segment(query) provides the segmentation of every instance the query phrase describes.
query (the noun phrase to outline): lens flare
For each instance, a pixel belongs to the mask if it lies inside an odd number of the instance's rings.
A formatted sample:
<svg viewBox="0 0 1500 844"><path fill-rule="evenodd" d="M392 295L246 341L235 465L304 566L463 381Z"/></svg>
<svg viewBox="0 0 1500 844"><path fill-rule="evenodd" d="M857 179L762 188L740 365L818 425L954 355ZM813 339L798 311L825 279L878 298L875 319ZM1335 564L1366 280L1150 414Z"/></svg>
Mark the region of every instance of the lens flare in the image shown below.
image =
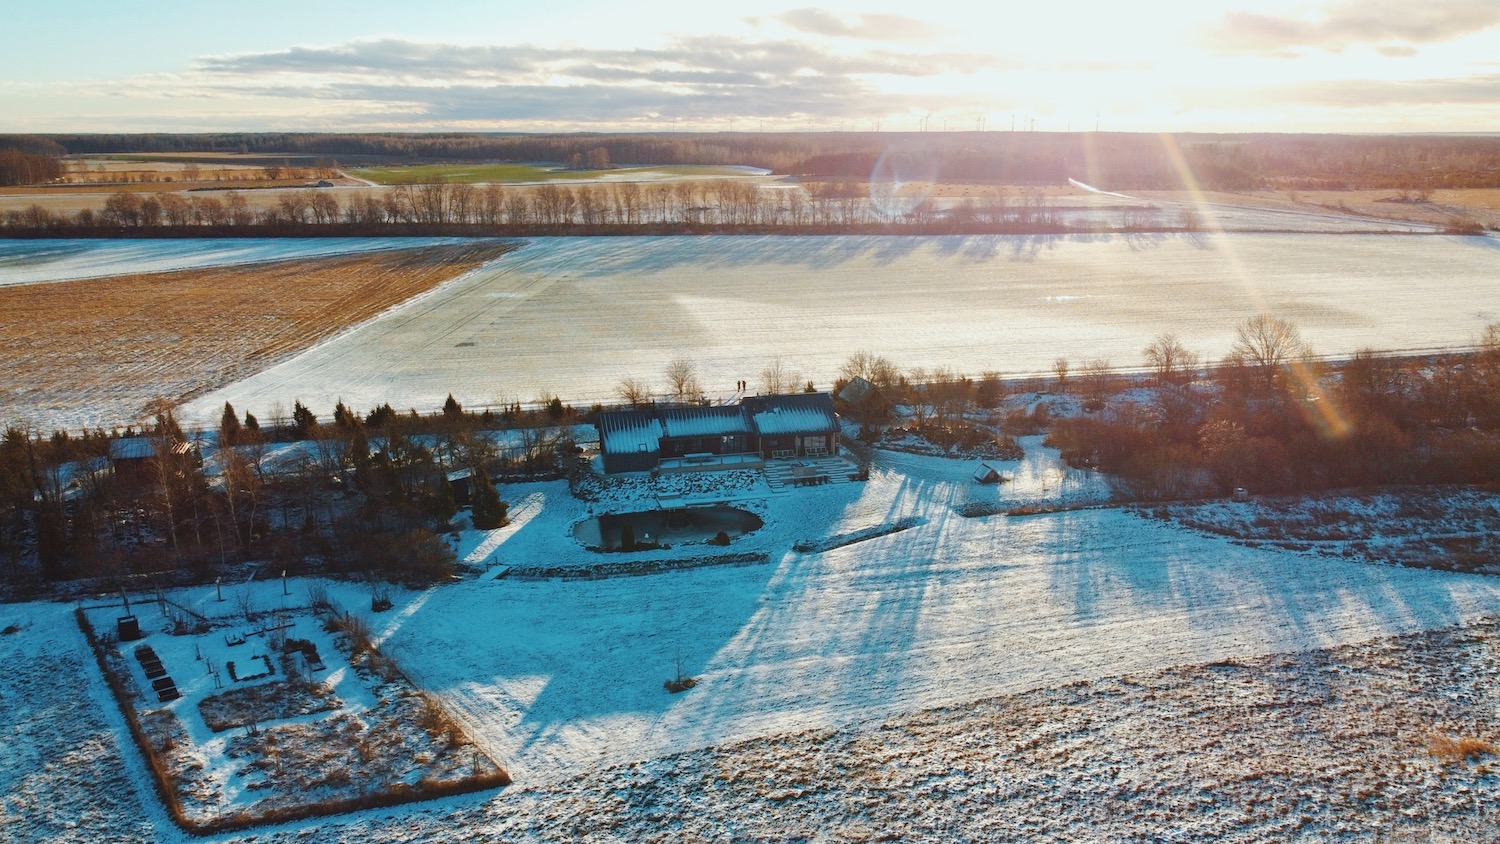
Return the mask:
<svg viewBox="0 0 1500 844"><path fill-rule="evenodd" d="M938 176L938 169L933 157L916 150L907 151L887 149L875 163L869 179L869 195L872 209L885 220L908 216L929 200L934 194Z"/></svg>

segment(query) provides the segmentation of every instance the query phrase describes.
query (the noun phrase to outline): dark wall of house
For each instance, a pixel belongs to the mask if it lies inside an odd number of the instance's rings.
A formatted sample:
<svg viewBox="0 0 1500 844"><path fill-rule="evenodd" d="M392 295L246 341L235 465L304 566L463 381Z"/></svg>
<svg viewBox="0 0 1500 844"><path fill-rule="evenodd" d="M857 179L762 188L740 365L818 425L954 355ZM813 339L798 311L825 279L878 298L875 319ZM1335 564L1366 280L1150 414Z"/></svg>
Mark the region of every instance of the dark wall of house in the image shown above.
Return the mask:
<svg viewBox="0 0 1500 844"><path fill-rule="evenodd" d="M789 434L785 435L761 437L760 452L762 457L770 459L775 451L790 450L794 451L797 456L803 456L807 438L815 435L805 434ZM832 434L817 435L822 442L828 454L837 454L837 436Z"/></svg>
<svg viewBox="0 0 1500 844"><path fill-rule="evenodd" d="M734 435L727 445L723 436L703 437L662 438L660 442L661 457L666 458L674 458L696 453L725 454L738 454L749 450L745 435Z"/></svg>
<svg viewBox="0 0 1500 844"><path fill-rule="evenodd" d="M604 472L611 473L641 471L650 471L657 468L659 461L659 454L655 452L644 452L620 454L604 452L603 457Z"/></svg>

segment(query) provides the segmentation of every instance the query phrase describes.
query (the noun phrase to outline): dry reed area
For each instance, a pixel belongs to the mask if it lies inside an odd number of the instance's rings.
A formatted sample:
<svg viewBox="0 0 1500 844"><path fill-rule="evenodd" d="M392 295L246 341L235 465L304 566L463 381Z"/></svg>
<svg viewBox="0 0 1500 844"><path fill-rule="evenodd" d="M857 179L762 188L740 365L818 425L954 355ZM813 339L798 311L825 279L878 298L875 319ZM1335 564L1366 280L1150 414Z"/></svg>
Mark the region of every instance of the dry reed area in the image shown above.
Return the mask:
<svg viewBox="0 0 1500 844"><path fill-rule="evenodd" d="M160 396L178 402L248 376L484 263L512 248L504 243L487 242L358 255L0 288L0 424L23 424L41 428L110 425L138 420L148 402Z"/></svg>

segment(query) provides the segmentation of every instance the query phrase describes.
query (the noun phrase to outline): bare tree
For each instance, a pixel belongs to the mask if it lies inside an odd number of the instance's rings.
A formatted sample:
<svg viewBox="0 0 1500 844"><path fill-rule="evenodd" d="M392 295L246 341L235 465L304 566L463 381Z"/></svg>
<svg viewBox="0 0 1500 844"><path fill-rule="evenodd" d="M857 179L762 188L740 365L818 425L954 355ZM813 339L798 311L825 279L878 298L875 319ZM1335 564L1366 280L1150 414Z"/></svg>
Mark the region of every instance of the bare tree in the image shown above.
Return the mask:
<svg viewBox="0 0 1500 844"><path fill-rule="evenodd" d="M639 221L639 215L642 198L642 192L639 185L633 182L624 182L615 186L615 194L616 200L621 210L622 218L620 222L632 225Z"/></svg>
<svg viewBox="0 0 1500 844"><path fill-rule="evenodd" d="M1110 364L1108 360L1100 358L1094 358L1084 362L1082 370L1084 389L1090 399L1097 401L1103 401L1108 389L1110 380Z"/></svg>
<svg viewBox="0 0 1500 844"><path fill-rule="evenodd" d="M1294 361L1311 355L1311 348L1302 338L1295 324L1283 318L1263 314L1248 318L1236 327L1236 338L1231 349L1231 355L1239 358L1258 372L1268 388L1272 386L1281 369Z"/></svg>
<svg viewBox="0 0 1500 844"><path fill-rule="evenodd" d="M794 372L779 355L774 357L761 373L760 387L763 394L772 395L793 391L802 379L800 374Z"/></svg>
<svg viewBox="0 0 1500 844"><path fill-rule="evenodd" d="M896 385L900 379L900 373L898 367L885 357L866 351L861 351L853 354L841 367L840 376L843 381L851 381L857 376L883 389L887 389Z"/></svg>
<svg viewBox="0 0 1500 844"><path fill-rule="evenodd" d="M686 358L679 357L672 360L668 365L664 373L673 396L678 402L694 401L701 395L702 391L698 377L695 364Z"/></svg>
<svg viewBox="0 0 1500 844"><path fill-rule="evenodd" d="M497 225L501 220L505 199L503 190L499 185L490 184L485 186L481 200L481 221L487 225Z"/></svg>
<svg viewBox="0 0 1500 844"><path fill-rule="evenodd" d="M640 407L650 402L650 386L645 382L635 378L626 378L619 383L616 388L616 395L624 402L634 407Z"/></svg>
<svg viewBox="0 0 1500 844"><path fill-rule="evenodd" d="M1195 370L1198 364L1198 357L1184 346L1175 333L1164 333L1155 338L1143 351L1147 363L1155 374L1158 384L1174 383L1178 378Z"/></svg>
<svg viewBox="0 0 1500 844"><path fill-rule="evenodd" d="M251 224L254 220L254 216L248 205L247 201L243 195L233 190L225 194L224 200L228 216L229 222L236 226L243 226Z"/></svg>
<svg viewBox="0 0 1500 844"><path fill-rule="evenodd" d="M190 220L192 206L188 199L176 193L166 193L161 196L160 201L163 215L167 224L173 226L186 226Z"/></svg>
<svg viewBox="0 0 1500 844"><path fill-rule="evenodd" d="M1069 361L1065 358L1060 357L1054 360L1052 368L1056 376L1057 388L1059 392L1066 392L1066 386L1069 370Z"/></svg>
<svg viewBox="0 0 1500 844"><path fill-rule="evenodd" d="M331 193L325 191L313 192L309 199L309 208L313 216L314 222L318 224L330 224L338 221L340 213L340 207L337 198Z"/></svg>

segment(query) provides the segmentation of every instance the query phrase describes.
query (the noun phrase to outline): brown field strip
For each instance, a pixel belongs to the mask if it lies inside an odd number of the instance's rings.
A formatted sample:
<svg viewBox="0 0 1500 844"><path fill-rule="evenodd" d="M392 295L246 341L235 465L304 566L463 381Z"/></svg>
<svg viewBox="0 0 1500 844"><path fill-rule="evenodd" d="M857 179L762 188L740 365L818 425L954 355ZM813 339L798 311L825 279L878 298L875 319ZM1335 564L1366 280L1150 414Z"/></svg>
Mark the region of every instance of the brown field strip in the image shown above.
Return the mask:
<svg viewBox="0 0 1500 844"><path fill-rule="evenodd" d="M139 418L146 403L159 396L178 402L246 377L478 266L514 247L489 242L335 257L42 284L0 287L0 424L18 424L45 429L125 423Z"/></svg>

